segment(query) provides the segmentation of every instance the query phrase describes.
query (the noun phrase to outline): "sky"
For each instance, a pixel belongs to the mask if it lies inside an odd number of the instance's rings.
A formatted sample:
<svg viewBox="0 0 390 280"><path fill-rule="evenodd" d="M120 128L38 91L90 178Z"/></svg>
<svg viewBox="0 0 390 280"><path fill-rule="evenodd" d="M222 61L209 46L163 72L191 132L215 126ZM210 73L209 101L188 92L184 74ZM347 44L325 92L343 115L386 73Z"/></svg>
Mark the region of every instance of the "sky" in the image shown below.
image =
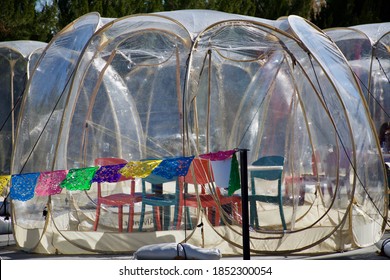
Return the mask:
<svg viewBox="0 0 390 280"><path fill-rule="evenodd" d="M52 4L52 0L36 0L36 6L35 6L37 11L42 11L42 9L45 5L46 3L48 4Z"/></svg>

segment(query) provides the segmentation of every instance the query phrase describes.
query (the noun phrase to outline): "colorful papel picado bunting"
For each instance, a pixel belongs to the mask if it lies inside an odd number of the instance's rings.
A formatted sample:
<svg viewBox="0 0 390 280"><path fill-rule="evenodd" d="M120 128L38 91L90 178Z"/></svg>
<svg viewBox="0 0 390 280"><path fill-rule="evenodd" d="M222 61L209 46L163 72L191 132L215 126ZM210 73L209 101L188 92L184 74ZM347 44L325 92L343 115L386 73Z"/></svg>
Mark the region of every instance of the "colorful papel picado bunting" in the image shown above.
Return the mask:
<svg viewBox="0 0 390 280"><path fill-rule="evenodd" d="M115 183L123 176L127 178L144 178L148 177L161 178L169 180L186 175L195 156L190 156L186 157L177 157L161 159L156 159L136 161L130 161L126 164L87 167L53 171L0 176L0 193L10 185L10 195L11 199L23 201L31 199L35 196L48 196L60 194L63 189L74 191L86 191L90 190L92 183L101 182ZM215 173L219 179L216 179L216 184L229 189L229 195L240 188L239 171L238 162L235 154L236 150L230 150L200 155L199 157L210 160ZM225 174L230 174L229 178Z"/></svg>

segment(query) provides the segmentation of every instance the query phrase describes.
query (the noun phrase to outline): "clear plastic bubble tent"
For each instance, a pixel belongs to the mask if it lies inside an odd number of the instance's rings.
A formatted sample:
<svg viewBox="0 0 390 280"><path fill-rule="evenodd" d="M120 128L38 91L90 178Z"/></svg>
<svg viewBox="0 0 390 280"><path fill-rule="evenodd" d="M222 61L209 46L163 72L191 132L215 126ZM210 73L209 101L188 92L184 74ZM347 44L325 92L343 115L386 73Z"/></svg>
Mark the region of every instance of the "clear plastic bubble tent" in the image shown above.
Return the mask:
<svg viewBox="0 0 390 280"><path fill-rule="evenodd" d="M0 135L0 234L12 233L11 221L7 217L10 213L10 205L8 201L4 202L7 189L7 183L10 177L11 158L16 136L17 122L20 105L25 87L33 69L44 48L47 44L42 42L26 40L0 42Z"/></svg>
<svg viewBox="0 0 390 280"><path fill-rule="evenodd" d="M27 82L34 67L43 49L47 44L42 42L34 41L21 40L17 41L0 42L0 98L1 96L0 108L0 175L5 175L10 174L10 166L12 149L15 139L17 118L19 110L18 104L19 104Z"/></svg>
<svg viewBox="0 0 390 280"><path fill-rule="evenodd" d="M219 248L223 256L241 255L243 250L242 195L243 178L247 178L251 254L322 253L353 249L372 245L381 238L386 228L388 208L386 171L377 136L361 90L344 56L323 32L304 19L294 16L275 21L205 10L184 10L180 11L133 15L117 19L105 19L94 13L87 14L71 23L54 37L41 56L28 85L22 104L12 162L11 196L13 229L16 242L24 251L51 254L130 253L145 245L173 242L185 242L204 248ZM111 175L97 176L108 170ZM248 152L246 162L242 151Z"/></svg>
<svg viewBox="0 0 390 280"><path fill-rule="evenodd" d="M390 126L390 100L385 94L390 91L390 78L389 74L390 68L390 22L376 23L324 30L337 45L346 57L359 81L364 95L368 104L369 110L382 143L383 139L383 125Z"/></svg>

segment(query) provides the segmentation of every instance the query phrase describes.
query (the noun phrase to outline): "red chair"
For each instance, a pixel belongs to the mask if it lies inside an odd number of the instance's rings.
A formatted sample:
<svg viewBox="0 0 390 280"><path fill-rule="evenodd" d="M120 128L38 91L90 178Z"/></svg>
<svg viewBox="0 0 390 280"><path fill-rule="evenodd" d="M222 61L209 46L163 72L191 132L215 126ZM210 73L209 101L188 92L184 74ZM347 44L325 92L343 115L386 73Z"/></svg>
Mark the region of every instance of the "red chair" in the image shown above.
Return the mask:
<svg viewBox="0 0 390 280"><path fill-rule="evenodd" d="M128 232L132 232L133 228L134 220L134 204L138 202L142 201L142 194L135 192L135 178L128 178L121 176L117 182L130 181L130 193L119 193L111 194L106 196L102 196L102 183L97 183L97 199L96 216L94 224L94 231L96 231L98 226L100 214L101 206L102 204L110 206L118 207L118 220L119 232L123 231L123 205L129 205L129 213L128 228ZM119 158L97 158L94 162L96 166L105 166L112 165L125 164L128 162L126 160Z"/></svg>
<svg viewBox="0 0 390 280"><path fill-rule="evenodd" d="M223 196L217 186L215 189L215 194L206 193L206 185L210 183L215 182L209 160L199 158L195 158L192 162L189 170L186 176L179 177L179 184L185 185L192 184L196 187L201 186L200 190L198 191L200 204L202 208L206 209L209 220L212 221L212 215L215 215L214 225L219 226L220 222L221 215L219 210L220 206L229 205L237 205L238 209L238 213L241 213L241 198L237 196ZM184 207L199 207L197 194L187 192L187 187L179 187L185 191L184 200ZM210 211L211 208L214 211Z"/></svg>

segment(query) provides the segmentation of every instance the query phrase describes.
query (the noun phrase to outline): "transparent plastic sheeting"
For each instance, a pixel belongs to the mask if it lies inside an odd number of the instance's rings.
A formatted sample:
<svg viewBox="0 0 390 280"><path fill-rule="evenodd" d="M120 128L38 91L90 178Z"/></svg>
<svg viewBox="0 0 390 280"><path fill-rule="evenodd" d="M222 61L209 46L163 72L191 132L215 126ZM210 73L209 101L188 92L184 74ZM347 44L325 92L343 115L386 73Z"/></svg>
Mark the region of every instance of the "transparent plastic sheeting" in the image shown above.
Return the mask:
<svg viewBox="0 0 390 280"><path fill-rule="evenodd" d="M247 149L250 234L250 249L253 254L320 253L354 249L376 243L383 235L388 208L385 170L379 145L364 96L345 57L323 32L300 17L292 16L282 20L273 21L212 11L187 10L150 14L134 15L109 21L93 13L81 17L59 33L48 46L33 76L23 103L13 159L13 174L75 169L95 166L96 159L116 157L127 161L164 160L186 156L202 159L201 155L237 149ZM97 252L114 253L134 252L143 245L160 243L185 242L204 248L218 248L224 256L242 254L242 205L240 188L229 194L226 184L230 180L229 157L226 162L214 162L210 159L194 161L186 175L170 180L150 176L101 185L100 196L112 195L117 198L133 192L132 200L122 207L108 202L97 211L99 203L97 182L86 190L66 190L48 197L36 196L26 201L13 200L13 224L17 244L30 252L68 254Z"/></svg>
<svg viewBox="0 0 390 280"><path fill-rule="evenodd" d="M16 135L16 128L20 106L22 96L29 78L44 48L47 44L42 42L21 40L17 41L0 42L0 95L1 99L0 106L0 175L10 175L11 155Z"/></svg>
<svg viewBox="0 0 390 280"><path fill-rule="evenodd" d="M388 73L390 69L390 54L389 50L390 40L390 23L376 23L349 27L347 28L337 28L325 30L326 34L330 36L340 49L347 59L353 70L364 94L370 113L375 125L377 132L380 136L381 145L384 140L384 136L383 125L389 122L390 102L384 94L390 90L390 82Z"/></svg>

